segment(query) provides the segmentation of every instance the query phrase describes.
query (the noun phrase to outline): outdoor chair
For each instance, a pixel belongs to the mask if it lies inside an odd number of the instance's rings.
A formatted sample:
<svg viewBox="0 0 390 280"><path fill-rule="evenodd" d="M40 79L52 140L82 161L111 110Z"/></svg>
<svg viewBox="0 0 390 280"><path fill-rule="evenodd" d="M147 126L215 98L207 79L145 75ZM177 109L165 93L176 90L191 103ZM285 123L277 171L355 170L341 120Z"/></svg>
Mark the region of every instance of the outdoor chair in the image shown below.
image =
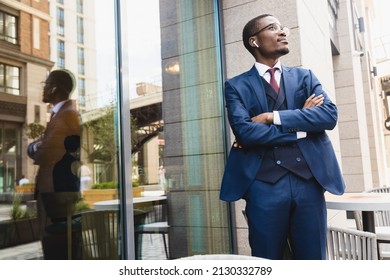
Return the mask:
<svg viewBox="0 0 390 280"><path fill-rule="evenodd" d="M94 260L116 260L120 258L118 243L118 235L119 231L118 226L118 210L104 210L100 211L91 211L83 213L81 219L83 247L83 259Z"/></svg>
<svg viewBox="0 0 390 280"><path fill-rule="evenodd" d="M381 246L385 244L390 244L390 211L384 211L374 211L375 221L375 232L377 239L377 244L378 254L379 258L388 257L389 254L388 249L386 250L385 246ZM362 221L362 215L361 211L354 211L354 217L357 230L363 230ZM377 188L369 190L368 192L379 193L390 193L390 187L380 187L382 188Z"/></svg>
<svg viewBox="0 0 390 280"><path fill-rule="evenodd" d="M165 199L156 201L144 203L137 205L137 209L147 212L146 218L144 224L140 224L135 226L135 241L138 245L137 257L142 260L142 238L144 234L159 234L162 236L163 240L165 254L167 259L169 259L169 254L168 249L167 238L169 227L167 219L167 202Z"/></svg>
<svg viewBox="0 0 390 280"><path fill-rule="evenodd" d="M91 211L83 212L81 218L81 222L83 246L83 259L94 260L116 260L121 259L121 253L118 244L120 244L120 225L119 221L118 210L101 210L97 211L93 210ZM135 225L144 223L145 219L147 213L141 210L136 209L133 211L134 215L134 221ZM137 250L137 243L136 245L136 252Z"/></svg>
<svg viewBox="0 0 390 280"><path fill-rule="evenodd" d="M362 231L354 229L341 228L332 226L328 226L327 235L327 259L332 260L377 260L378 258L376 236L374 233Z"/></svg>

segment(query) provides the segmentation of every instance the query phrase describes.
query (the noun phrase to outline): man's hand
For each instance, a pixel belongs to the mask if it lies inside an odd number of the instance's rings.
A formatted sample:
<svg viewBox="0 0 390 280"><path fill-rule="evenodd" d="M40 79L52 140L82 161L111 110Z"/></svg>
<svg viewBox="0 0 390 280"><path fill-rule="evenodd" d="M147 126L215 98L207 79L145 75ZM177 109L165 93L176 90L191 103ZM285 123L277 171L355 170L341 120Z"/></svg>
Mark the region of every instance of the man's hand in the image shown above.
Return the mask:
<svg viewBox="0 0 390 280"><path fill-rule="evenodd" d="M255 122L266 124L272 124L274 120L274 116L273 112L266 112L268 113L263 113L256 116L252 118L252 121Z"/></svg>
<svg viewBox="0 0 390 280"><path fill-rule="evenodd" d="M324 96L321 94L317 96L313 93L305 102L303 109L308 108L310 108L322 105L324 101Z"/></svg>
<svg viewBox="0 0 390 280"><path fill-rule="evenodd" d="M256 116L252 118L252 121L255 122L266 124L272 124L273 122L274 116L273 112L266 112L268 113L263 113ZM235 140L233 144L234 147L237 148L242 148L242 146Z"/></svg>
<svg viewBox="0 0 390 280"><path fill-rule="evenodd" d="M237 141L236 139L233 144L234 147L237 148L242 148L242 147Z"/></svg>
<svg viewBox="0 0 390 280"><path fill-rule="evenodd" d="M321 94L317 96L313 93L305 102L303 109L307 108L311 108L322 105L324 101L324 96ZM253 123L254 122L266 124L273 124L274 120L274 113L272 112L267 112L258 115L252 118ZM242 148L242 147L236 140L233 145L237 148Z"/></svg>

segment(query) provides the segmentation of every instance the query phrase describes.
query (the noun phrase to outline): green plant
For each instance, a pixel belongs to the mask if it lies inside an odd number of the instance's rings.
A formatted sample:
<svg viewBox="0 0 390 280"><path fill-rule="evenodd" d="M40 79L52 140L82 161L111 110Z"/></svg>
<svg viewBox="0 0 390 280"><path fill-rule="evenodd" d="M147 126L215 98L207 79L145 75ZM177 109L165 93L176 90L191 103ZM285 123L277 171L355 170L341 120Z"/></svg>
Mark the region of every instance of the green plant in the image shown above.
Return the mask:
<svg viewBox="0 0 390 280"><path fill-rule="evenodd" d="M117 187L117 183L112 181L110 182L106 182L94 184L92 185L91 189L116 189Z"/></svg>
<svg viewBox="0 0 390 280"><path fill-rule="evenodd" d="M75 205L75 211L76 213L92 209L89 206L89 204L82 200L78 201Z"/></svg>
<svg viewBox="0 0 390 280"><path fill-rule="evenodd" d="M36 140L36 139L40 138L43 134L45 130L45 126L42 125L38 123L31 123L27 125L27 133L26 133L28 138Z"/></svg>
<svg viewBox="0 0 390 280"><path fill-rule="evenodd" d="M91 189L116 189L117 187L117 183L112 181L110 182L106 182L93 184L91 187ZM138 187L139 185L139 184L138 180L133 180L132 183L132 187Z"/></svg>
<svg viewBox="0 0 390 280"><path fill-rule="evenodd" d="M21 201L21 197L17 195L15 195L13 199L12 206L12 207L10 211L10 218L13 220L23 219L27 218L31 218L36 216L36 213L29 213L27 210L27 209L22 208Z"/></svg>
<svg viewBox="0 0 390 280"><path fill-rule="evenodd" d="M34 183L24 183L20 186L33 186L36 184Z"/></svg>

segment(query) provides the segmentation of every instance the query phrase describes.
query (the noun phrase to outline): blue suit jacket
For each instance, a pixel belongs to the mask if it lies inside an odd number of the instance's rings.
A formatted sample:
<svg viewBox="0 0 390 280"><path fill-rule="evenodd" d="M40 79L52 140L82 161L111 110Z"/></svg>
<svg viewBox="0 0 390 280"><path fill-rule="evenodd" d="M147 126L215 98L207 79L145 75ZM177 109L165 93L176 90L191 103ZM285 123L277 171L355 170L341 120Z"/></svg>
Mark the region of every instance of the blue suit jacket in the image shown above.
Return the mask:
<svg viewBox="0 0 390 280"><path fill-rule="evenodd" d="M222 181L220 195L221 200L234 201L242 198L255 178L260 167L265 150L271 145L296 142L300 148L306 160L313 175L324 189L334 194L344 194L345 185L332 145L325 131L333 129L337 122L337 108L328 97L319 81L309 69L282 67L284 87L286 96L287 110L279 111L282 125L269 125L252 122L251 118L259 114L269 112L265 90L257 70L254 65L251 70L233 78L225 83L225 96L228 118L234 135L243 148L231 148ZM307 98L313 93L317 95L323 94L325 98L324 103L320 106L307 109L302 109ZM308 133L306 138L297 140L296 131L303 131Z"/></svg>

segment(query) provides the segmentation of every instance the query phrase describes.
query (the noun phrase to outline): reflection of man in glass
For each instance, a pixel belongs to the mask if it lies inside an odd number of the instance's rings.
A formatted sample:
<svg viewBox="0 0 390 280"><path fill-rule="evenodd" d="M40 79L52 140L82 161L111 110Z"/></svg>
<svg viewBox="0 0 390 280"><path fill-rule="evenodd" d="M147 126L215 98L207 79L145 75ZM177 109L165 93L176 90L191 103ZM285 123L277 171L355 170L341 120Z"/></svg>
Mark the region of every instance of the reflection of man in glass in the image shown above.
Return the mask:
<svg viewBox="0 0 390 280"><path fill-rule="evenodd" d="M80 192L80 183L79 170L81 165L80 162L80 135L71 135L66 137L64 141L64 145L66 152L60 161L56 163L53 169L53 184L55 192Z"/></svg>
<svg viewBox="0 0 390 280"><path fill-rule="evenodd" d="M80 135L80 121L79 114L74 105L72 100L69 99L72 92L75 86L75 80L73 75L70 71L64 70L55 70L50 73L45 82L43 90L43 102L52 104L51 114L51 118L41 139L30 144L28 148L28 154L34 160L34 164L39 165L39 167L36 178L36 192L38 208L38 217L43 227L46 220L46 215L43 210L40 195L42 193L54 191L53 184L53 169L55 164L62 158L65 153L64 141L67 136L74 135ZM42 241L44 248L45 246L44 241Z"/></svg>

